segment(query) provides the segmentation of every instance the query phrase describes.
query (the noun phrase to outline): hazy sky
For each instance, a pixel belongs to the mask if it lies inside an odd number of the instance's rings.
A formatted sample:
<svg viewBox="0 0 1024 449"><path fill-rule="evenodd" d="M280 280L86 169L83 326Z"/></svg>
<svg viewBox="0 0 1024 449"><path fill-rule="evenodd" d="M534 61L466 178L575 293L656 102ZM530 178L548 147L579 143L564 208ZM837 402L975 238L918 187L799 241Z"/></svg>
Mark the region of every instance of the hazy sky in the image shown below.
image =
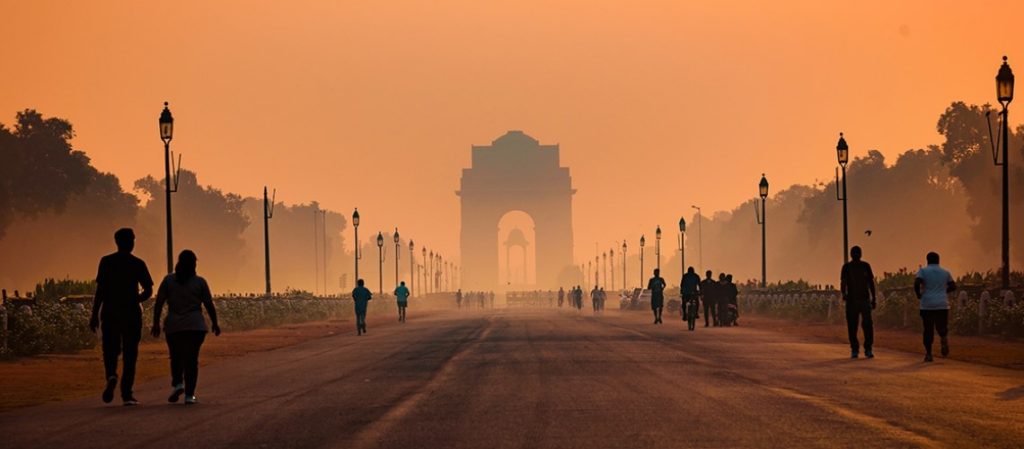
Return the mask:
<svg viewBox="0 0 1024 449"><path fill-rule="evenodd" d="M995 76L1003 53L1024 74L1024 33L1013 21L1024 14L1024 3L1009 1L867 1L863 2L579 1L176 1L172 2L0 0L0 38L5 44L1 61L0 122L11 123L16 109L33 108L74 122L77 147L87 151L99 168L117 174L125 186L143 175L162 173L162 149L156 124L163 100L170 101L177 122L173 147L184 154L184 167L198 171L202 182L245 195L259 195L264 184L278 188L278 198L290 202L317 200L329 208L349 212L358 205L366 230L400 228L403 235L455 256L458 243L458 185L461 168L468 167L471 144L488 144L509 129L521 129L546 144L558 143L577 189L574 208L577 255L591 257L595 240L604 248L628 236L631 242L660 223L669 230L694 202L709 211L732 207L755 194L761 172L766 172L774 188L832 177L838 131L845 131L855 157L877 148L890 157L906 149L939 142L934 123L949 101L992 102Z"/></svg>

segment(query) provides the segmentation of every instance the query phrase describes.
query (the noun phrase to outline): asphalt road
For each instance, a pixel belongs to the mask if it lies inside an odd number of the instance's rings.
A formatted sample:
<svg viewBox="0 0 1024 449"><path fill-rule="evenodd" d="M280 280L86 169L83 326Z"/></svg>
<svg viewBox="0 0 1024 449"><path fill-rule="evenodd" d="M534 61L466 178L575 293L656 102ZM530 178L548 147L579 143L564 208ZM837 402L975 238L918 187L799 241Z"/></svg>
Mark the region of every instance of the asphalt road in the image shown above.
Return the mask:
<svg viewBox="0 0 1024 449"><path fill-rule="evenodd" d="M7 448L478 448L885 447L1022 447L1024 440L1024 373L946 360L924 365L918 354L888 352L880 345L875 360L848 360L843 345L804 341L781 333L747 327L699 329L691 334L677 319L655 327L640 312L596 317L549 309L478 312L442 312L419 318L414 309L404 326L371 316L368 336L358 337L351 332L205 366L200 373L199 405L189 407L164 403L169 388L164 381L145 383L136 390L143 407L104 406L97 398L18 410L0 415L0 446Z"/></svg>

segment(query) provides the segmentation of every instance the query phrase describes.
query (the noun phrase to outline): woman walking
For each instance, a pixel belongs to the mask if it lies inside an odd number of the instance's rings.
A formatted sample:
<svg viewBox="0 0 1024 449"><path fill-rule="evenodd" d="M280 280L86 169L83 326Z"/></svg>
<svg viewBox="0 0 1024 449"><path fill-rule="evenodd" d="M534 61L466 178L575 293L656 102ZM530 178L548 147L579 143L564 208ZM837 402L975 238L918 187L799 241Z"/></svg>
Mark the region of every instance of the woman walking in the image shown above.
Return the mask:
<svg viewBox="0 0 1024 449"><path fill-rule="evenodd" d="M161 332L160 319L164 304L167 304L168 312L163 325L170 356L172 392L167 401L175 404L184 393L186 406L197 403L195 393L198 377L198 361L200 348L208 331L202 312L202 306L206 308L214 335L219 336L221 332L209 287L205 279L197 275L197 257L191 250L185 250L180 253L174 272L164 278L158 290L151 334L157 338Z"/></svg>

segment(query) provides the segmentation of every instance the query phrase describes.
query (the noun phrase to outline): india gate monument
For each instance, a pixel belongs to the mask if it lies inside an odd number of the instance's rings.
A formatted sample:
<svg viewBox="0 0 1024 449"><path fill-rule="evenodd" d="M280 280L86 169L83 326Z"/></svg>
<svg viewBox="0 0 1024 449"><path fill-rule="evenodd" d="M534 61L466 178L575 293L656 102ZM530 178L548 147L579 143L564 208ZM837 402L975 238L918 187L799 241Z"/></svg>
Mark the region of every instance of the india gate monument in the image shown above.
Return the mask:
<svg viewBox="0 0 1024 449"><path fill-rule="evenodd" d="M507 133L485 146L472 145L472 166L462 171L460 190L456 192L461 201L461 234L462 288L470 290L495 289L499 284L499 248L506 236L499 236L499 222L507 213L520 211L532 218L535 228L534 247L536 275L536 288L554 288L577 279L573 262L573 248L572 197L574 193L568 168L560 166L559 145L541 145L537 140L521 131L514 130Z"/></svg>

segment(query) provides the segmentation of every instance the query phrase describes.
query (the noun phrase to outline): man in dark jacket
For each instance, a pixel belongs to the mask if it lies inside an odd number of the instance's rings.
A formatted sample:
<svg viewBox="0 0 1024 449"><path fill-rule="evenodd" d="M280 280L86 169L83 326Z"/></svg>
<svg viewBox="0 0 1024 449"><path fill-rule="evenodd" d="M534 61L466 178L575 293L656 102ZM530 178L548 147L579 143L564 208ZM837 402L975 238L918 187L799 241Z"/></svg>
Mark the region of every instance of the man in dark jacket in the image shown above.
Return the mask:
<svg viewBox="0 0 1024 449"><path fill-rule="evenodd" d="M872 311L876 306L876 295L874 278L871 266L866 262L862 260L862 249L858 246L854 246L850 251L851 261L843 265L841 272L841 294L846 306L846 315L849 339L851 350L851 358L855 359L859 357L860 344L858 338L858 320L863 327L865 356L873 359L873 330Z"/></svg>
<svg viewBox="0 0 1024 449"><path fill-rule="evenodd" d="M118 251L103 257L100 262L96 279L97 285L90 323L90 327L94 333L98 328L102 330L102 346L106 383L102 396L103 403L111 403L118 380L117 371L118 359L123 353L123 368L121 380L121 394L124 405L131 406L140 404L133 396L133 388L138 352L142 331L142 303L152 296L154 283L144 261L132 255L135 242L134 231L129 228L122 228L115 232L114 236Z"/></svg>

